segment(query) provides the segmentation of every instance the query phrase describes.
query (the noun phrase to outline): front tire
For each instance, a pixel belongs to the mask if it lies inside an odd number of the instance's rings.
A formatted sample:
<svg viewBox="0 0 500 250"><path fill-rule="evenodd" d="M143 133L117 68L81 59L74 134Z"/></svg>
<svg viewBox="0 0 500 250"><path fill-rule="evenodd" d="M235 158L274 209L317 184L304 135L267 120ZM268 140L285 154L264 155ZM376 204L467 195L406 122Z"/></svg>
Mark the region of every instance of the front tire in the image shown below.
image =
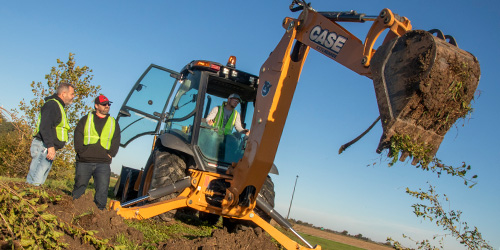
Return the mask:
<svg viewBox="0 0 500 250"><path fill-rule="evenodd" d="M157 148L154 152L154 162L150 187L152 189L168 186L180 180L181 180L187 176L186 169L186 164L184 160L179 156L162 148ZM175 214L177 210L172 210L167 212L160 215L159 216L162 220L167 221L171 221ZM168 200L177 197L180 192L175 192L168 195L162 197L153 201L152 203Z"/></svg>

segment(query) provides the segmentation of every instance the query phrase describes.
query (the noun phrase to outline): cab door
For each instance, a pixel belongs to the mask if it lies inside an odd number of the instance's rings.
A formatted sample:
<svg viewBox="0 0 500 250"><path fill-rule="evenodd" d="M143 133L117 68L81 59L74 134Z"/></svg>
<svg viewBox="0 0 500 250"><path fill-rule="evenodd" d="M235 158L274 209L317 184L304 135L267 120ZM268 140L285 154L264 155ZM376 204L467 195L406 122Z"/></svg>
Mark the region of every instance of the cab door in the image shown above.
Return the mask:
<svg viewBox="0 0 500 250"><path fill-rule="evenodd" d="M121 138L120 145L125 148L131 141L144 135L152 135L158 132L165 117L165 112L169 103L169 100L175 87L177 81L180 77L179 73L162 67L157 65L151 64L142 75L130 91L121 108L117 117L117 121L121 130Z"/></svg>

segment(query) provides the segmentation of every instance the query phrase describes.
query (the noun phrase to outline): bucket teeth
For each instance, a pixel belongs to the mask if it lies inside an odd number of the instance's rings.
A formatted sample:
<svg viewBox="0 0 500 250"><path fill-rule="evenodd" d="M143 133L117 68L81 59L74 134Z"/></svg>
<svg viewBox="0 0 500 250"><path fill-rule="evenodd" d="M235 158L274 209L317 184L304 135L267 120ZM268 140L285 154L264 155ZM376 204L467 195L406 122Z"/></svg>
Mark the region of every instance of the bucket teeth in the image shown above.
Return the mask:
<svg viewBox="0 0 500 250"><path fill-rule="evenodd" d="M401 153L399 160L403 162L405 161L408 156L410 156L410 153L406 151L405 151Z"/></svg>

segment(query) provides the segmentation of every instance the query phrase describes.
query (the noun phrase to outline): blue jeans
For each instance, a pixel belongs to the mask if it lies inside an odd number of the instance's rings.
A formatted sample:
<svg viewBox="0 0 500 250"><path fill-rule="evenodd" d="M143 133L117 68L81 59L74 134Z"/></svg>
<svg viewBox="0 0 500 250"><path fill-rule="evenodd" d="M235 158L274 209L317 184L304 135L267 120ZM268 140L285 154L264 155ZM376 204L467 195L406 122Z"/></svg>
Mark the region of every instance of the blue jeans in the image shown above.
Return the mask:
<svg viewBox="0 0 500 250"><path fill-rule="evenodd" d="M74 187L72 193L73 199L78 199L84 194L88 184L91 177L93 177L94 181L95 190L94 201L98 208L102 210L106 208L107 199L111 172L110 168L110 164L100 163L88 163L76 162L75 177L75 182Z"/></svg>
<svg viewBox="0 0 500 250"><path fill-rule="evenodd" d="M38 186L44 183L51 169L53 161L46 159L47 153L47 148L44 143L40 140L34 138L32 142L30 151L31 151L32 160L30 165L30 169L26 178L26 182L33 185Z"/></svg>

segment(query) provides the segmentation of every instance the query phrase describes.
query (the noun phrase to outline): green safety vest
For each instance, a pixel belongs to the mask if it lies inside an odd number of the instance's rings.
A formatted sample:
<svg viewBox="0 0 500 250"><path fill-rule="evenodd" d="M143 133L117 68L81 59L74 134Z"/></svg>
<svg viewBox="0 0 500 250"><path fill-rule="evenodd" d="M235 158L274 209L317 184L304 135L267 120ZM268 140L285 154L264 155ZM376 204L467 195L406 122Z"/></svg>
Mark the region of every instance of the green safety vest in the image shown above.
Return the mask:
<svg viewBox="0 0 500 250"><path fill-rule="evenodd" d="M94 117L93 113L88 113L87 120L85 124L84 133L84 145L96 144L99 139L101 146L107 150L109 150L111 146L111 142L114 134L115 128L115 119L109 115L105 124L100 137L95 128L94 121Z"/></svg>
<svg viewBox="0 0 500 250"><path fill-rule="evenodd" d="M50 99L46 101L56 101L60 109L61 115L61 121L56 127L56 133L58 140L64 142L68 141L68 131L70 128L65 111L61 103L56 99ZM38 116L37 124L36 129L34 135L35 136L38 134L40 126L41 118L41 112Z"/></svg>
<svg viewBox="0 0 500 250"><path fill-rule="evenodd" d="M235 108L233 111L224 128L224 134L227 135L232 133L232 130L234 126L238 113ZM220 105L222 106L219 106L217 114L215 118L215 121L213 126L217 128L223 128L224 112L224 105Z"/></svg>

